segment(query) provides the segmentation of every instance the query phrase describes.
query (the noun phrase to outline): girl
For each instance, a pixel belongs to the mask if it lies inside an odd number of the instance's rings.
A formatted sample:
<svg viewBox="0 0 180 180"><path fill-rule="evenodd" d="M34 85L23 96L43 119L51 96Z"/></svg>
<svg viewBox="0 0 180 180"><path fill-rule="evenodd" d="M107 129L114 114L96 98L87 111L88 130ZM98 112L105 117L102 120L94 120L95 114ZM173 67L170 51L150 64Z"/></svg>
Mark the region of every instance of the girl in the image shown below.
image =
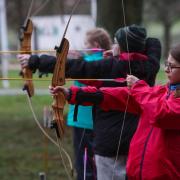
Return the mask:
<svg viewBox="0 0 180 180"><path fill-rule="evenodd" d="M68 89L61 87L50 87L50 91L53 95L62 90L71 104L80 103L86 105L93 104L97 104L106 111L113 110L118 110L125 111L127 103L127 98L129 98L127 111L136 114L140 115L138 127L131 141L128 158L126 169L127 169L128 180L180 180L180 144L179 146L180 138L180 88L180 43L171 49L165 67L165 72L169 81L168 81L167 85L161 86L149 87L146 82L133 76L127 76L127 83L129 87L109 88L102 88L98 90L93 87L88 87L82 88L72 87Z"/></svg>

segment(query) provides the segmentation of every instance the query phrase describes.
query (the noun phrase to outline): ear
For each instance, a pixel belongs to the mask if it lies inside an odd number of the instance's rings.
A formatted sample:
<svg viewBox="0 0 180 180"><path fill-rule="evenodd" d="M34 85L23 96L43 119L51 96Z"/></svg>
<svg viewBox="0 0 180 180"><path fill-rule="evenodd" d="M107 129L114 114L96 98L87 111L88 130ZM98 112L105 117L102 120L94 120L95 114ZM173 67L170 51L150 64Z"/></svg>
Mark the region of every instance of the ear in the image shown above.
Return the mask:
<svg viewBox="0 0 180 180"><path fill-rule="evenodd" d="M120 48L118 44L115 44L112 46L113 56L118 56L120 53Z"/></svg>

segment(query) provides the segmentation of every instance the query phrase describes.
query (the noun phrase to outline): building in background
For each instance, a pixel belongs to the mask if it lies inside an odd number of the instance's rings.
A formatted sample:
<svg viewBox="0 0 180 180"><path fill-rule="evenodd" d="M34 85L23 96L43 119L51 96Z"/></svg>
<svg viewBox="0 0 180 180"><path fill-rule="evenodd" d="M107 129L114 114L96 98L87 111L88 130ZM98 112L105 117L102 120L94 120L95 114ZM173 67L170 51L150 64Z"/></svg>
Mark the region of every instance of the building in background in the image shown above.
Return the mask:
<svg viewBox="0 0 180 180"><path fill-rule="evenodd" d="M66 15L62 16L47 16L33 17L32 19L35 29L33 36L33 48L36 49L46 50L47 49L53 49L55 45L59 45L60 42L62 38L65 27L69 18L69 15ZM83 48L85 32L94 27L95 27L95 22L92 16L88 15L73 15L69 27L67 31L66 38L69 40L70 44L70 49L79 49Z"/></svg>

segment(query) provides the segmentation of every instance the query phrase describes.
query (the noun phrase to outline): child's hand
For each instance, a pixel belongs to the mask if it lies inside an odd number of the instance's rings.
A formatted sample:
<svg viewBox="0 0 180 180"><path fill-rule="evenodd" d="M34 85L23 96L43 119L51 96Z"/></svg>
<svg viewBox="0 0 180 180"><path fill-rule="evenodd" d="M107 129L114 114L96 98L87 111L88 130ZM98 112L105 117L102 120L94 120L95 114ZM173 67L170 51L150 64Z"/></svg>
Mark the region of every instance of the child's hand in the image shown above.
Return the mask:
<svg viewBox="0 0 180 180"><path fill-rule="evenodd" d="M106 58L115 56L119 56L120 52L120 49L118 44L114 44L111 50L107 50L103 52L103 57Z"/></svg>
<svg viewBox="0 0 180 180"><path fill-rule="evenodd" d="M112 47L113 56L116 57L114 56L119 56L120 54L120 49L118 44L114 44Z"/></svg>
<svg viewBox="0 0 180 180"><path fill-rule="evenodd" d="M55 87L49 86L49 90L51 94L51 95L55 96L56 95L60 92L62 92L65 96L66 97L70 96L69 95L69 89L61 86L57 86Z"/></svg>
<svg viewBox="0 0 180 180"><path fill-rule="evenodd" d="M113 50L108 50L103 52L103 57L106 58L114 56L113 55Z"/></svg>
<svg viewBox="0 0 180 180"><path fill-rule="evenodd" d="M26 68L28 65L28 63L30 56L29 54L18 54L17 57L18 61L19 61L21 66L23 67L21 68Z"/></svg>
<svg viewBox="0 0 180 180"><path fill-rule="evenodd" d="M78 59L82 57L82 53L76 50L69 50L67 58L72 59Z"/></svg>
<svg viewBox="0 0 180 180"><path fill-rule="evenodd" d="M127 75L126 82L127 80L127 86L130 88L138 81L140 80L136 77L132 75Z"/></svg>

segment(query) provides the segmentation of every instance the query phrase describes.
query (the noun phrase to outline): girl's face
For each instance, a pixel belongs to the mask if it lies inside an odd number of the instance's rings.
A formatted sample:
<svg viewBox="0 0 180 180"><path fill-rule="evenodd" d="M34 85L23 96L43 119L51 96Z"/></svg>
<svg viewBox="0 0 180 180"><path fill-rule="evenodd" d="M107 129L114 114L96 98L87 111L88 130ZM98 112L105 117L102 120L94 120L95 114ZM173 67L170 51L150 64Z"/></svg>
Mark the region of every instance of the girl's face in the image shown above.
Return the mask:
<svg viewBox="0 0 180 180"><path fill-rule="evenodd" d="M93 48L93 46L90 42L89 43L86 39L84 43L85 47L85 48L89 49Z"/></svg>
<svg viewBox="0 0 180 180"><path fill-rule="evenodd" d="M169 83L172 84L180 83L180 63L175 60L171 55L170 53L169 56L165 65L165 72L169 80Z"/></svg>
<svg viewBox="0 0 180 180"><path fill-rule="evenodd" d="M90 42L88 37L87 36L84 42L85 48L89 49L94 48L100 48L99 44L95 41L94 42Z"/></svg>

